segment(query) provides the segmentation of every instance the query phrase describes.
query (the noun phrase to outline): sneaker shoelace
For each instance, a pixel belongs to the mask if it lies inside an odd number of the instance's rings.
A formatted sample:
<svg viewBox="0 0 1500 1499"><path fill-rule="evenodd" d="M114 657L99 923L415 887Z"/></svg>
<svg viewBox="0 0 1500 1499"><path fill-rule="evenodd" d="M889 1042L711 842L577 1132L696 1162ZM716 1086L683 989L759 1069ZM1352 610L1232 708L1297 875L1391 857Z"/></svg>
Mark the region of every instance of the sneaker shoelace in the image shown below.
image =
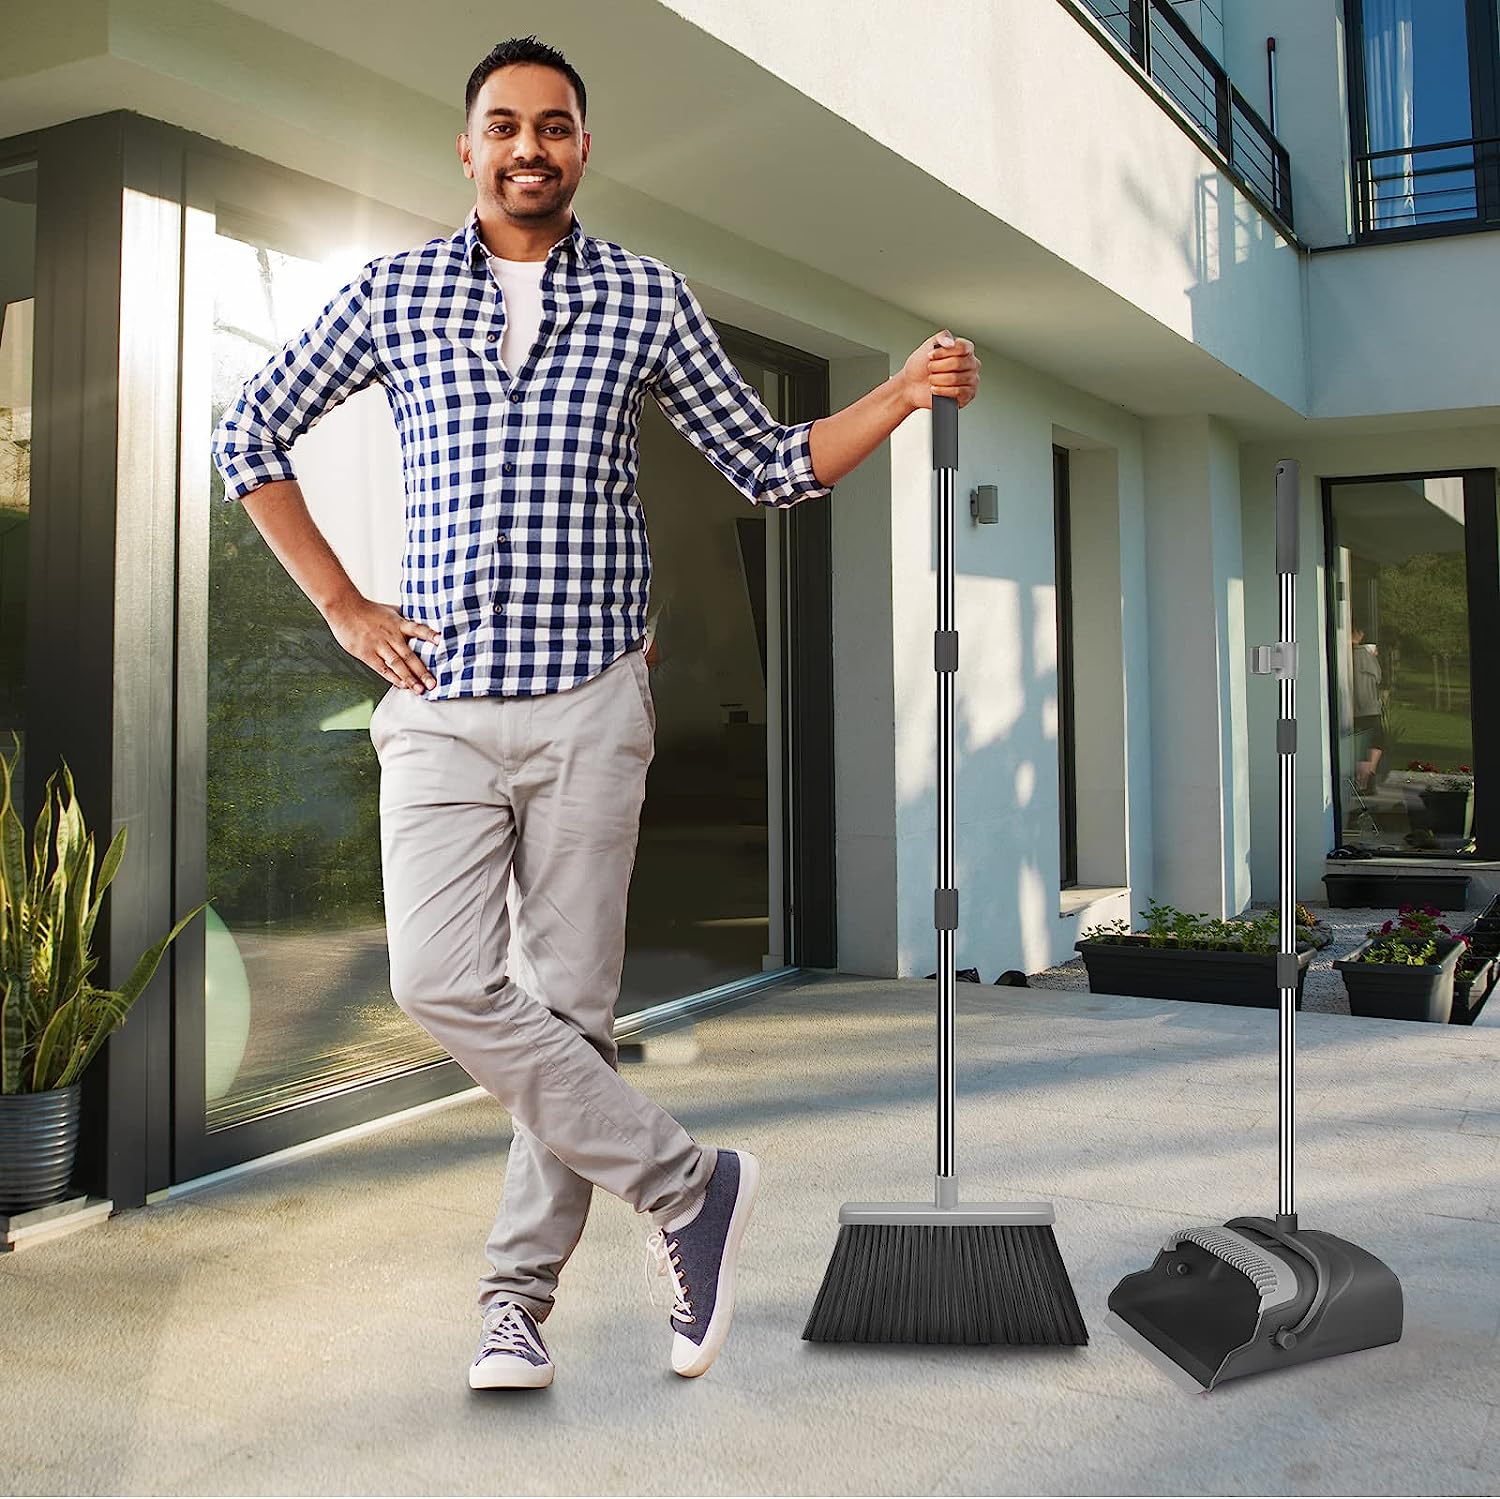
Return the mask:
<svg viewBox="0 0 1500 1499"><path fill-rule="evenodd" d="M534 1352L546 1360L548 1356L538 1337L532 1334L520 1307L515 1303L505 1303L499 1312L492 1310L486 1313L483 1325L483 1336L479 1358L495 1353L524 1357L529 1352Z"/></svg>
<svg viewBox="0 0 1500 1499"><path fill-rule="evenodd" d="M678 1243L675 1238L669 1241L665 1232L658 1228L648 1237L646 1266L648 1290L652 1304L657 1305L654 1287L654 1279L669 1275L674 1298L672 1318L686 1324L694 1322L688 1288L682 1276L680 1260L677 1256ZM652 1271L654 1261L654 1277Z"/></svg>

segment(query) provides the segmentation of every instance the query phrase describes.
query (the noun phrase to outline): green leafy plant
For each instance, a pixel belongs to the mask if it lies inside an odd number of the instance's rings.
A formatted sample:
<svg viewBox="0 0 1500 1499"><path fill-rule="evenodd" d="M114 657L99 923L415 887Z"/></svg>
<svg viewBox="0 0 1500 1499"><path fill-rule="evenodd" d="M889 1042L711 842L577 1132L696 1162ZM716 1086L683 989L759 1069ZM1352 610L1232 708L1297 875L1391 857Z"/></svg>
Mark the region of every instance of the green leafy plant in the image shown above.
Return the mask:
<svg viewBox="0 0 1500 1499"><path fill-rule="evenodd" d="M1148 907L1139 914L1145 919L1144 932L1134 933L1123 919L1097 925L1080 934L1086 940L1120 943L1146 937L1146 945L1159 948L1267 953L1280 949L1280 913L1273 909L1253 918L1211 919L1204 913L1185 913L1170 905L1148 899ZM1326 946L1332 936L1300 902L1295 909L1296 945Z"/></svg>
<svg viewBox="0 0 1500 1499"><path fill-rule="evenodd" d="M1367 929L1367 936L1373 939L1361 953L1352 957L1350 961L1418 966L1430 965L1438 962L1438 944L1452 938L1468 949L1469 939L1467 933L1454 933L1450 927L1438 919L1442 914L1436 906L1408 904L1399 908L1397 921L1387 920L1380 926Z"/></svg>
<svg viewBox="0 0 1500 1499"><path fill-rule="evenodd" d="M89 981L98 961L91 949L93 931L103 898L118 869L125 851L126 829L120 828L95 871L95 839L86 829L67 761L62 761L60 789L57 774L49 777L28 856L22 822L12 802L12 774L20 753L20 737L13 735L16 755L0 758L0 1094L31 1093L69 1086L79 1079L109 1034L125 1021L130 1008L152 978L167 947L203 906L196 907L141 957L122 989L105 991Z"/></svg>

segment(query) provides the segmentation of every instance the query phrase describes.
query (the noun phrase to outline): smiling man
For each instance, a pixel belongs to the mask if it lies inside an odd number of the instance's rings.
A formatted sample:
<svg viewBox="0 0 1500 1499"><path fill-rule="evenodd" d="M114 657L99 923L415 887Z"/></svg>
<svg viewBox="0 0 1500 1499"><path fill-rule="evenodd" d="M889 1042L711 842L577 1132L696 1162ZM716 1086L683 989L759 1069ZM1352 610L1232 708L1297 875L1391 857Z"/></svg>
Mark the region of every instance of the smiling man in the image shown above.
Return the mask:
<svg viewBox="0 0 1500 1499"><path fill-rule="evenodd" d="M514 1136L480 1290L482 1337L468 1380L476 1389L549 1385L554 1365L541 1333L561 1270L581 1236L595 1184L653 1218L650 1247L673 1292L671 1367L686 1377L704 1373L723 1346L733 1312L737 1261L760 1170L748 1151L703 1145L618 1075L613 1027L624 955L627 899L656 724L642 648L651 572L646 527L635 493L638 415L646 395L750 503L783 506L823 496L936 391L967 405L977 391L979 363L971 344L944 331L920 345L897 373L844 411L807 423L780 425L732 366L688 284L665 263L587 234L570 207L589 160L585 84L560 53L530 36L499 44L472 70L457 148L477 204L458 233L372 262L248 382L213 437L227 501L240 500L344 649L392 683L370 720L381 771L381 841L392 995L511 1114ZM408 516L400 608L361 596L309 516L286 449L327 410L372 382L385 388L402 444ZM509 976L507 888L516 882L518 938L536 982L526 991Z"/></svg>

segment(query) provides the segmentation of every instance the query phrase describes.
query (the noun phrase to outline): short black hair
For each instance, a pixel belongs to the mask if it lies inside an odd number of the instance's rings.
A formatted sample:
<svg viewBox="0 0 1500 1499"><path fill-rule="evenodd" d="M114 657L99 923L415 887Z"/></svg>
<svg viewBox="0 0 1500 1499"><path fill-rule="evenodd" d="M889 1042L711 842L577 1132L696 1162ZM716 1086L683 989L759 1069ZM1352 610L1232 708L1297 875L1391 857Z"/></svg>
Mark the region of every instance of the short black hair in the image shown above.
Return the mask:
<svg viewBox="0 0 1500 1499"><path fill-rule="evenodd" d="M484 83L493 72L510 65L522 63L538 64L554 68L567 78L575 91L581 124L586 121L586 88L580 76L560 51L539 40L534 34L523 37L513 37L497 44L471 72L465 92L465 119L467 123L478 95Z"/></svg>

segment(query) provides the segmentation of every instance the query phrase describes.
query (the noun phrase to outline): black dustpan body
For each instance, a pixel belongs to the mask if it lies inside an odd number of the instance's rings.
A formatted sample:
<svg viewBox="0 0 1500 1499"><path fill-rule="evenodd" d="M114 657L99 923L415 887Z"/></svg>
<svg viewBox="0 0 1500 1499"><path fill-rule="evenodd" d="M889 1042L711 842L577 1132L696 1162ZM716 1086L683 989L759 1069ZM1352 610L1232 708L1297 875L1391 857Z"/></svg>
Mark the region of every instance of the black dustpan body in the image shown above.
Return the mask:
<svg viewBox="0 0 1500 1499"><path fill-rule="evenodd" d="M1293 1195L1295 1025L1297 977L1294 840L1297 649L1295 619L1301 466L1288 459L1277 466L1276 567L1279 576L1281 640L1274 646L1252 647L1250 670L1279 678L1278 752L1280 829L1279 1060L1279 1204L1275 1217L1238 1217L1221 1226L1185 1229L1170 1236L1149 1269L1126 1276L1109 1296L1107 1325L1162 1371L1189 1390L1204 1391L1228 1380L1396 1342L1402 1333L1403 1303L1399 1279L1376 1255L1334 1234L1299 1228Z"/></svg>
<svg viewBox="0 0 1500 1499"><path fill-rule="evenodd" d="M1398 1278L1380 1259L1346 1240L1321 1231L1281 1228L1274 1219L1245 1217L1219 1227L1188 1229L1169 1237L1150 1269L1125 1277L1110 1295L1108 1325L1176 1382L1191 1390L1209 1390L1222 1381L1397 1342L1402 1333L1403 1299Z"/></svg>

